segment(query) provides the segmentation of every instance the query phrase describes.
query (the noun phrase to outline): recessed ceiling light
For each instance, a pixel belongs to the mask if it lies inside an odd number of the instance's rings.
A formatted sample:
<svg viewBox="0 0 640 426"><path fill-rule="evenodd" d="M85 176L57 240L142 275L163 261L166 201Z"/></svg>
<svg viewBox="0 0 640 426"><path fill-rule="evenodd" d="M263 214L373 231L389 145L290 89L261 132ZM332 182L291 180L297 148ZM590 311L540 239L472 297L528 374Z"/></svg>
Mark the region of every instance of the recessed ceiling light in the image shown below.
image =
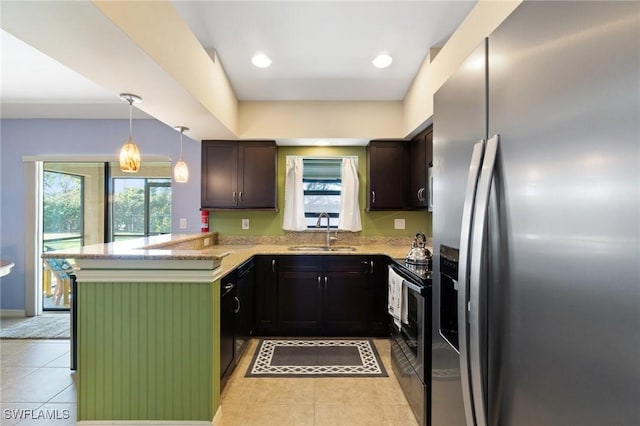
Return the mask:
<svg viewBox="0 0 640 426"><path fill-rule="evenodd" d="M266 55L262 53L258 53L253 56L251 60L254 66L258 67L259 68L266 68L270 66L272 62L272 60Z"/></svg>
<svg viewBox="0 0 640 426"><path fill-rule="evenodd" d="M392 57L388 54L384 53L382 53L377 56L376 56L372 62L375 67L378 68L385 68L391 65L392 61Z"/></svg>

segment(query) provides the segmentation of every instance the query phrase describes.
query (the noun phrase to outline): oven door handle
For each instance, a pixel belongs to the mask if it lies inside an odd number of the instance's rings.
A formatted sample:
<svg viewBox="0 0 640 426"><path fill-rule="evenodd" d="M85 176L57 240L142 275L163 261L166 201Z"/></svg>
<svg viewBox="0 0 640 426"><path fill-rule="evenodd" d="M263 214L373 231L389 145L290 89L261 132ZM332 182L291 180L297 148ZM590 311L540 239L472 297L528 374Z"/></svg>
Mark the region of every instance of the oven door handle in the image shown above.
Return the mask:
<svg viewBox="0 0 640 426"><path fill-rule="evenodd" d="M403 285L404 285L413 291L417 292L418 293L422 296L424 295L424 287L421 286L413 283L410 281L404 278L404 276L395 268L389 265L389 269L394 271L397 275L401 277L403 281Z"/></svg>
<svg viewBox="0 0 640 426"><path fill-rule="evenodd" d="M404 285L413 291L414 291L420 294L421 295L423 295L423 288L408 281L403 279L403 285Z"/></svg>

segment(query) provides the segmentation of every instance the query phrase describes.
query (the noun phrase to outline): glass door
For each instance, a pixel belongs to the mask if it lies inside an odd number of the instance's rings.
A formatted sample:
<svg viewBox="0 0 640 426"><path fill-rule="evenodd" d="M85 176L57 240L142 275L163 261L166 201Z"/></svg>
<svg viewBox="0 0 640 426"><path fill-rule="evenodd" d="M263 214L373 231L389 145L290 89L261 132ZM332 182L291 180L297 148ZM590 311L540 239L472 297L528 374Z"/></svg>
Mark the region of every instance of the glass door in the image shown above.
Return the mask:
<svg viewBox="0 0 640 426"><path fill-rule="evenodd" d="M50 170L44 169L43 177L43 252L49 251L81 247L83 243L84 213L84 176L57 170ZM54 259L44 259L42 303L43 310L69 310L70 304L70 278L68 273L71 268L68 262ZM58 168L64 170L63 166Z"/></svg>

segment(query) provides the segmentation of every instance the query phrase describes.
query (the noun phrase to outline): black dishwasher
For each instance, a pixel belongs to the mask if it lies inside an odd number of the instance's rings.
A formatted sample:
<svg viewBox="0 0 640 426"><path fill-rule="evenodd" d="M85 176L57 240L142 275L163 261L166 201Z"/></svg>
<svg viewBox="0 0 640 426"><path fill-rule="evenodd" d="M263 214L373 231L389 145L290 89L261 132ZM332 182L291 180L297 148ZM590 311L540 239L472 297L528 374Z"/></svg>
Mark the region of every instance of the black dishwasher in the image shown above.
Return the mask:
<svg viewBox="0 0 640 426"><path fill-rule="evenodd" d="M255 271L253 258L237 268L236 294L235 319L235 358L237 363L245 349L254 330L254 315L255 311L254 298L254 292Z"/></svg>
<svg viewBox="0 0 640 426"><path fill-rule="evenodd" d="M223 387L245 349L254 330L254 291L255 271L253 259L250 259L222 279L221 284L221 296L220 307L221 311L220 334L220 364L221 386Z"/></svg>
<svg viewBox="0 0 640 426"><path fill-rule="evenodd" d="M235 333L235 317L236 295L235 272L224 278L221 283L220 316L220 364L221 386L225 384L234 367L235 341L234 337Z"/></svg>

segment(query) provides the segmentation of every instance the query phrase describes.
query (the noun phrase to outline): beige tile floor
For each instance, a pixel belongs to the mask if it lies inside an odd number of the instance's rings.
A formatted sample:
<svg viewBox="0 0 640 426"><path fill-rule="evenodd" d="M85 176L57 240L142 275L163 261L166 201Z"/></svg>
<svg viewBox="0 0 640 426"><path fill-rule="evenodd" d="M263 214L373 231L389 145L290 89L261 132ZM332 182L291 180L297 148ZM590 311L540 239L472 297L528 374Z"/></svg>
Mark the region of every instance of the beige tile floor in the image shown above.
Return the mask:
<svg viewBox="0 0 640 426"><path fill-rule="evenodd" d="M389 377L375 378L248 378L244 376L258 343L253 339L222 393L221 426L271 426L303 426L308 425L325 426L416 426L416 422L393 373L389 353L389 340L377 339L375 343ZM75 373L69 370L69 342L65 340L0 340L0 425L46 425L59 426L74 425L76 416L76 392ZM40 416L54 416L54 419L44 419Z"/></svg>
<svg viewBox="0 0 640 426"><path fill-rule="evenodd" d="M76 394L75 373L70 370L70 349L68 340L0 340L0 425L41 425L64 426L76 424Z"/></svg>
<svg viewBox="0 0 640 426"><path fill-rule="evenodd" d="M262 378L244 377L257 345L257 340L253 339L222 392L222 426L288 426L362 426L415 426L417 423L394 375L391 366L389 340L376 338L375 343L389 377L371 378Z"/></svg>

